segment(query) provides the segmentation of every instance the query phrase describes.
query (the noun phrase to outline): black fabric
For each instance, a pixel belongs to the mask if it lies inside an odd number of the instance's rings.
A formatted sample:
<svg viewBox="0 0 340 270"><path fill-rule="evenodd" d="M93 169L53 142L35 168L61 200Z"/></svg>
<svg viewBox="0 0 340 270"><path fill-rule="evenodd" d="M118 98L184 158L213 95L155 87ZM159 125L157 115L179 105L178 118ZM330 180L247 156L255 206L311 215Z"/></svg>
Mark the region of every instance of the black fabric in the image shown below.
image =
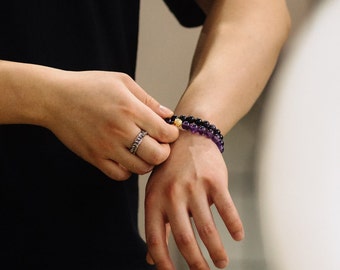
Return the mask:
<svg viewBox="0 0 340 270"><path fill-rule="evenodd" d="M204 13L195 2L194 0L164 0L164 1L168 6L171 12L175 15L177 19L181 24L182 25L186 27L195 27L200 25L204 22L205 18L205 14Z"/></svg>
<svg viewBox="0 0 340 270"><path fill-rule="evenodd" d="M154 269L145 262L146 247L139 235L137 223L138 197L138 186L137 175L124 182L113 181L69 150L46 128L28 125L0 125L0 269L48 269L90 269L97 270L106 269L133 270ZM139 0L11 0L2 2L0 6L0 59L37 64L68 70L103 70L125 72L134 78L135 72L138 37Z"/></svg>

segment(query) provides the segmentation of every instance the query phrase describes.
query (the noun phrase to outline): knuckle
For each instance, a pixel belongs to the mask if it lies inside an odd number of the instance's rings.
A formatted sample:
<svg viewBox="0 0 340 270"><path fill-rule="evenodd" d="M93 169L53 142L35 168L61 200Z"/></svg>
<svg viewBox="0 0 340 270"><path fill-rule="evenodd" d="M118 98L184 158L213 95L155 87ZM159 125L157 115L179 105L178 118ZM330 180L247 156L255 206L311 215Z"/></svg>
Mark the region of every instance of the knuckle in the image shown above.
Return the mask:
<svg viewBox="0 0 340 270"><path fill-rule="evenodd" d="M178 245L184 247L188 247L194 245L196 240L195 240L194 236L188 233L184 232L180 233L176 237Z"/></svg>
<svg viewBox="0 0 340 270"><path fill-rule="evenodd" d="M117 74L123 82L131 82L133 80L128 74L121 72L117 72Z"/></svg>
<svg viewBox="0 0 340 270"><path fill-rule="evenodd" d="M221 205L219 205L220 211L223 213L229 213L233 212L234 208L234 205L229 201L227 201L227 202Z"/></svg>
<svg viewBox="0 0 340 270"><path fill-rule="evenodd" d="M162 243L160 238L153 234L151 234L147 236L147 240L146 240L148 248L150 249L161 246L161 242Z"/></svg>
<svg viewBox="0 0 340 270"><path fill-rule="evenodd" d="M126 171L118 170L107 170L103 172L112 179L118 181L124 181L128 179L131 175L131 173Z"/></svg>
<svg viewBox="0 0 340 270"><path fill-rule="evenodd" d="M191 181L187 183L186 186L186 192L190 197L194 196L194 195L197 191L197 182Z"/></svg>
<svg viewBox="0 0 340 270"><path fill-rule="evenodd" d="M164 162L168 157L170 153L170 151L169 147L164 147L163 145L162 147L158 147L153 150L150 155L150 162L155 165L158 165Z"/></svg>
<svg viewBox="0 0 340 270"><path fill-rule="evenodd" d="M205 239L209 239L211 236L215 234L216 230L216 228L214 224L212 223L207 223L202 226L198 226L197 229L198 232L201 238Z"/></svg>
<svg viewBox="0 0 340 270"><path fill-rule="evenodd" d="M165 190L164 195L169 203L171 205L175 205L178 203L178 199L181 195L181 190L182 190L180 186L174 181L169 184L168 185Z"/></svg>
<svg viewBox="0 0 340 270"><path fill-rule="evenodd" d="M146 165L141 165L140 167L136 169L136 173L142 175L149 173L152 169L153 167L148 166L150 165L144 164Z"/></svg>
<svg viewBox="0 0 340 270"><path fill-rule="evenodd" d="M120 171L118 172L112 173L111 176L109 175L112 179L119 181L124 181L128 179L131 175L131 173L130 172Z"/></svg>
<svg viewBox="0 0 340 270"><path fill-rule="evenodd" d="M217 182L217 180L212 177L208 176L204 181L203 179L203 185L207 191L208 189L214 198L225 198L228 192L228 188L224 185ZM230 207L229 202L227 205L221 206L223 207L227 210L230 210ZM225 200L227 199L223 199Z"/></svg>
<svg viewBox="0 0 340 270"><path fill-rule="evenodd" d="M123 181L128 179L131 175L131 172L123 168L118 165L118 167L114 166L108 166L103 164L105 163L101 162L98 162L98 166L97 167L106 175L113 180L119 181Z"/></svg>
<svg viewBox="0 0 340 270"><path fill-rule="evenodd" d="M144 104L153 109L154 109L159 106L159 103L151 96L146 93L145 94L142 101Z"/></svg>
<svg viewBox="0 0 340 270"><path fill-rule="evenodd" d="M159 140L163 142L169 143L174 141L178 138L179 134L178 128L164 123L158 131Z"/></svg>
<svg viewBox="0 0 340 270"><path fill-rule="evenodd" d="M144 174L144 171L146 171L146 168L143 166L133 166L133 168L131 168L131 171L136 174L140 174L138 175Z"/></svg>

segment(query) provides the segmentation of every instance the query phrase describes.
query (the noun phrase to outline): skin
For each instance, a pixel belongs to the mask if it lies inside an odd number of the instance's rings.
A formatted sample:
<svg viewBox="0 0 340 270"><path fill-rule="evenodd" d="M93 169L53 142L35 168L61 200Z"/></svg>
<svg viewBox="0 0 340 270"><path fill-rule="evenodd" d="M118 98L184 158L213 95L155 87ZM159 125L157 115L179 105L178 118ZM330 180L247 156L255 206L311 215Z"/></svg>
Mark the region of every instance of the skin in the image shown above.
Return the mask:
<svg viewBox="0 0 340 270"><path fill-rule="evenodd" d="M49 129L69 148L85 160L97 167L108 176L116 180L125 180L133 173L144 174L152 170L154 166L159 164L166 160L170 152L169 143L177 139L178 135L177 128L170 126L164 122L163 118L173 114L170 110L161 106L157 101L150 96L126 74L112 72L94 71L72 72L35 65L4 61L0 61L0 124L29 124L42 126ZM141 129L147 130L150 136L146 136L136 155L132 155L129 151L130 146Z"/></svg>
<svg viewBox="0 0 340 270"><path fill-rule="evenodd" d="M190 221L192 219L216 266L222 268L228 264L228 258L214 223L210 208L214 203L233 239L240 240L245 236L242 223L229 193L227 168L222 156L213 142L201 136L191 135L165 123L162 118L171 116L172 112L162 106L125 74L113 72L93 71L72 72L37 65L0 61L0 124L29 124L42 126L52 131L64 144L81 157L115 180L125 180L133 173L144 174L154 169L147 186L145 204L146 237L149 250L148 260L155 263L158 269L175 269L169 255L167 240L170 226L179 249L191 269L210 269L197 244ZM209 0L198 1L207 16L193 61L189 84L176 109L176 114L193 115L212 122L225 134L247 113L262 91L272 72L289 29L289 18L284 0ZM145 137L135 156L131 155L128 149L141 128L150 134Z"/></svg>
<svg viewBox="0 0 340 270"><path fill-rule="evenodd" d="M198 1L207 14L207 18L204 24L193 61L189 84L174 112L178 115L193 115L213 123L225 134L248 112L264 88L275 66L281 49L288 35L290 27L290 19L284 0L216 0L214 1ZM178 139L172 144L169 158L154 170L150 177L146 188L145 215L146 238L149 252L147 259L149 263L155 263L158 270L175 269L170 257L167 245L168 232L170 227L179 250L187 262L190 269L209 269L206 259L202 255L190 222L191 218L216 267L223 268L227 266L229 260L227 254L215 225L210 206L214 204L234 240L240 240L244 238L243 226L228 189L228 174L226 165L221 154L214 143L205 137L181 131Z"/></svg>

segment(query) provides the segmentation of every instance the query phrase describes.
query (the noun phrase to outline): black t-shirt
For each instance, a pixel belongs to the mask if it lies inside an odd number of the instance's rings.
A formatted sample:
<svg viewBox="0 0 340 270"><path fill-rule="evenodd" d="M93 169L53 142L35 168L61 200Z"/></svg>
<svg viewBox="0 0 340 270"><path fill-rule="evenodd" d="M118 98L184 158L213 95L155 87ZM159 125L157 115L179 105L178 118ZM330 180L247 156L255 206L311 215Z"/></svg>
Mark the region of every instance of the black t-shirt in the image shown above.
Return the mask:
<svg viewBox="0 0 340 270"><path fill-rule="evenodd" d="M124 182L112 181L96 168L81 159L69 150L47 129L30 125L0 125L0 269L117 269L122 270L149 269L145 262L146 245L139 235L137 224L138 196L138 186L137 175ZM101 70L125 72L134 78L138 37L139 0L37 0L33 1L11 0L0 5L0 59L5 60L38 64L68 70ZM204 16L192 0L167 0L168 6L184 26L196 26L203 22Z"/></svg>

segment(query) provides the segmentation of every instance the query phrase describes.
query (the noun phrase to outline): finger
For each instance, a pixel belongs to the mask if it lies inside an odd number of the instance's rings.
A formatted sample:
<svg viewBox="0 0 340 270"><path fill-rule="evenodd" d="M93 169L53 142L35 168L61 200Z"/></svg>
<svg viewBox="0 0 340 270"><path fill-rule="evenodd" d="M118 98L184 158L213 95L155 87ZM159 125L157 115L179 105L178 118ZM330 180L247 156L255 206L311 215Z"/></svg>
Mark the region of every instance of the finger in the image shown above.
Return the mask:
<svg viewBox="0 0 340 270"><path fill-rule="evenodd" d="M170 153L170 145L166 144L159 143L158 141L151 137L146 134L140 141L134 154L144 162L144 164L139 162L139 165L133 163L137 160L129 155L125 158L123 156L120 158L120 162L124 162L127 166L138 166L148 164L153 166L158 165L165 161L168 157ZM135 139L130 139L129 146L125 147L130 150L134 142L137 138L141 132L141 130L138 131L138 129L136 126L134 133L139 133L133 138ZM132 154L134 153L129 153Z"/></svg>
<svg viewBox="0 0 340 270"><path fill-rule="evenodd" d="M173 111L166 107L162 105L144 90L130 77L126 80L126 84L129 89L137 98L151 109L156 113L163 118L171 117L173 115Z"/></svg>
<svg viewBox="0 0 340 270"><path fill-rule="evenodd" d="M178 128L172 125L167 124L162 117L153 111L150 107L147 106L137 98L132 100L131 100L134 110L131 112L134 118L135 124L142 129L147 131L149 135L158 141L164 143L170 143L175 141L178 137L179 133Z"/></svg>
<svg viewBox="0 0 340 270"><path fill-rule="evenodd" d="M155 264L148 250L146 257L146 260L148 264L153 265Z"/></svg>
<svg viewBox="0 0 340 270"><path fill-rule="evenodd" d="M166 242L168 246L169 243L169 239L171 231L171 227L169 223L166 223Z"/></svg>
<svg viewBox="0 0 340 270"><path fill-rule="evenodd" d="M133 97L128 105L135 109L129 110L129 114L131 114L136 125L142 129L147 131L149 135L158 141L164 143L170 143L175 141L178 137L179 133L178 128L172 125L167 124L162 117L156 113L142 101L134 96L132 92L131 94Z"/></svg>
<svg viewBox="0 0 340 270"><path fill-rule="evenodd" d="M191 205L191 211L197 231L200 237L207 249L211 258L217 268L225 268L228 263L228 258L218 232L216 228L209 204L206 199L202 196L192 200Z"/></svg>
<svg viewBox="0 0 340 270"><path fill-rule="evenodd" d="M116 162L111 160L102 160L100 165L96 166L105 174L109 177L114 180L121 181L126 180L131 176L131 172Z"/></svg>
<svg viewBox="0 0 340 270"><path fill-rule="evenodd" d="M167 223L166 226L166 238L165 238L167 246L169 243L169 237L171 232L171 228L169 223ZM148 264L154 265L155 264L149 252L147 252L146 260Z"/></svg>
<svg viewBox="0 0 340 270"><path fill-rule="evenodd" d="M161 144L153 138L149 136L145 136L143 140L137 150L136 155L146 162L146 163L154 165L158 165L164 162L168 157L170 153L170 146L167 144Z"/></svg>
<svg viewBox="0 0 340 270"><path fill-rule="evenodd" d="M244 229L240 217L232 199L230 195L229 191L225 192L217 191L213 193L213 198L212 198L217 209L227 228L233 239L239 241L243 239L245 234L244 233Z"/></svg>
<svg viewBox="0 0 340 270"><path fill-rule="evenodd" d="M151 171L154 167L154 165L148 163L143 160L136 155L132 154L129 150L130 149L123 149L122 151L118 151L117 155L114 160L126 168L130 172L142 175L147 173Z"/></svg>
<svg viewBox="0 0 340 270"><path fill-rule="evenodd" d="M155 211L147 210L150 208L146 206L145 211L145 224L146 240L149 254L152 260L156 265L158 269L164 269L175 270L175 268L170 257L169 251L167 246L165 222L163 217L160 211Z"/></svg>
<svg viewBox="0 0 340 270"><path fill-rule="evenodd" d="M199 247L195 237L188 213L186 207L178 207L173 215L169 216L169 220L175 241L181 253L185 259L190 269L210 269L202 254Z"/></svg>
<svg viewBox="0 0 340 270"><path fill-rule="evenodd" d="M153 169L154 165L148 163L142 159L137 156L136 153L131 153L130 149L137 139L141 132L139 128L135 126L135 128L131 127L128 129L134 129L134 131L128 134L136 134L132 138L128 139L126 134L123 136L127 137L123 139L123 147L118 145L114 146L106 152L105 156L107 160L113 161L119 164L127 170L133 173L140 174L145 174L149 172ZM145 137L141 137L139 145L137 145L137 150L138 152L138 147L142 144Z"/></svg>
<svg viewBox="0 0 340 270"><path fill-rule="evenodd" d="M144 105L138 108L141 113L136 119L136 124L142 129L147 131L149 135L159 142L164 143L172 143L177 139L179 135L179 131L176 126L167 124L164 120L156 114L149 108Z"/></svg>

